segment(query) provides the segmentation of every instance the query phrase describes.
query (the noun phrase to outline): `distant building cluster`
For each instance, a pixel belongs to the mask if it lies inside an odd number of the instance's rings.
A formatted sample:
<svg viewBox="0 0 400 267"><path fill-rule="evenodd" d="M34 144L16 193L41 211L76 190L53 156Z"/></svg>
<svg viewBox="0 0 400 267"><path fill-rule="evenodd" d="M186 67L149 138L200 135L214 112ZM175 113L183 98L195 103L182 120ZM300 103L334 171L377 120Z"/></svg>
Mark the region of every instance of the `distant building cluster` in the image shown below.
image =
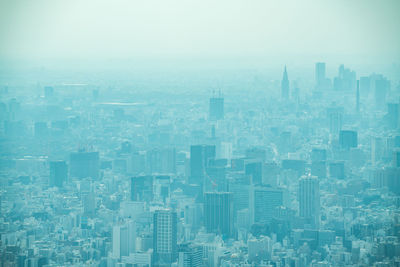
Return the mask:
<svg viewBox="0 0 400 267"><path fill-rule="evenodd" d="M281 83L273 81L255 89L243 81L243 89L210 95L208 88L195 94L170 91L144 90L139 93L126 85L106 86L102 80L79 84L61 84L57 78L48 78L47 86L14 82L0 90L0 267L98 266L103 267L175 266L180 267L230 266L291 267L366 266L387 267L400 265L400 85L380 74L358 77L355 71L341 65L336 77L328 78L325 63L315 63L315 80L304 84L290 81L290 69L285 66Z"/></svg>

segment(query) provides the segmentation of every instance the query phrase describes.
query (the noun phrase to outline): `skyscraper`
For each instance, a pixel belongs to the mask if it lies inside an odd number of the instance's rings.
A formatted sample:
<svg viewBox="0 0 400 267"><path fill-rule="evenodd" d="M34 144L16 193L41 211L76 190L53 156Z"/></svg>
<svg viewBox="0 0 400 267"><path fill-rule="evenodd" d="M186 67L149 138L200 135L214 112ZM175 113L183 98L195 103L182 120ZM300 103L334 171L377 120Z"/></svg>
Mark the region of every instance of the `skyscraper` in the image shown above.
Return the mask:
<svg viewBox="0 0 400 267"><path fill-rule="evenodd" d="M231 236L233 232L233 198L232 193L228 192L206 192L205 195L204 213L205 225L207 232L219 234L226 238Z"/></svg>
<svg viewBox="0 0 400 267"><path fill-rule="evenodd" d="M317 62L315 65L315 73L316 87L317 89L321 89L323 86L325 82L325 67L326 69L325 63L321 62Z"/></svg>
<svg viewBox="0 0 400 267"><path fill-rule="evenodd" d="M99 177L100 160L99 159L99 152L88 152L81 150L80 151L71 153L70 156L70 173L71 177L81 178L85 178L89 177L94 179L98 179Z"/></svg>
<svg viewBox="0 0 400 267"><path fill-rule="evenodd" d="M170 266L176 260L177 256L177 215L175 211L169 210L157 210L154 214L153 240L154 258L154 266Z"/></svg>
<svg viewBox="0 0 400 267"><path fill-rule="evenodd" d="M376 108L383 109L386 102L387 95L390 89L390 81L385 78L386 77L380 76L375 81L375 102Z"/></svg>
<svg viewBox="0 0 400 267"><path fill-rule="evenodd" d="M345 170L344 161L336 161L329 163L329 176L330 178L343 179L345 178Z"/></svg>
<svg viewBox="0 0 400 267"><path fill-rule="evenodd" d="M206 169L209 159L215 158L216 154L216 147L213 145L192 145L190 149L190 173L189 182L192 184L199 184L197 185L203 184L203 181Z"/></svg>
<svg viewBox="0 0 400 267"><path fill-rule="evenodd" d="M283 76L281 83L281 95L282 99L288 99L289 97L289 83L287 71L286 67L285 65Z"/></svg>
<svg viewBox="0 0 400 267"><path fill-rule="evenodd" d="M364 77L360 77L359 84L360 89L360 93L362 97L367 97L369 95L371 88L371 78L368 76L362 76Z"/></svg>
<svg viewBox="0 0 400 267"><path fill-rule="evenodd" d="M320 201L319 182L317 177L313 176L301 176L299 183L299 192L298 197L299 199L300 217L303 217L307 222L313 226L318 227L319 225L320 205Z"/></svg>
<svg viewBox="0 0 400 267"><path fill-rule="evenodd" d="M193 244L189 243L184 243L180 245L179 244L178 252L179 250L179 255L178 266L181 267L199 267L203 266L203 247L200 245Z"/></svg>
<svg viewBox="0 0 400 267"><path fill-rule="evenodd" d="M224 99L221 95L219 96L210 98L209 107L209 117L211 121L213 121L222 120L224 117Z"/></svg>
<svg viewBox="0 0 400 267"><path fill-rule="evenodd" d="M341 148L346 149L354 148L358 146L357 135L357 131L343 130L339 132L339 143Z"/></svg>
<svg viewBox="0 0 400 267"><path fill-rule="evenodd" d="M153 200L153 176L147 175L149 176L143 176L131 177L131 200L134 201L145 201L149 202L149 201Z"/></svg>
<svg viewBox="0 0 400 267"><path fill-rule="evenodd" d="M53 161L51 162L50 163L50 177L49 182L50 186L53 186L62 187L64 182L66 182L68 177L68 169L67 165L65 161Z"/></svg>
<svg viewBox="0 0 400 267"><path fill-rule="evenodd" d="M253 184L261 184L262 182L262 162L250 162L245 165L245 174L247 175L251 175L252 183Z"/></svg>
<svg viewBox="0 0 400 267"><path fill-rule="evenodd" d="M255 186L251 193L250 207L253 218L253 223L270 223L275 214L277 207L283 205L283 191L280 189L275 189L270 187L264 186Z"/></svg>
<svg viewBox="0 0 400 267"><path fill-rule="evenodd" d="M123 256L129 256L129 254L135 252L136 236L136 224L132 221L128 221L127 223L113 226L112 239L112 245L113 249L112 253L114 258L120 259Z"/></svg>
<svg viewBox="0 0 400 267"><path fill-rule="evenodd" d="M387 106L387 118L388 126L393 129L396 129L398 126L399 125L400 105L399 103L388 103Z"/></svg>
<svg viewBox="0 0 400 267"><path fill-rule="evenodd" d="M327 109L327 117L328 117L330 133L336 135L338 134L342 127L343 121L343 109L338 107L331 107Z"/></svg>

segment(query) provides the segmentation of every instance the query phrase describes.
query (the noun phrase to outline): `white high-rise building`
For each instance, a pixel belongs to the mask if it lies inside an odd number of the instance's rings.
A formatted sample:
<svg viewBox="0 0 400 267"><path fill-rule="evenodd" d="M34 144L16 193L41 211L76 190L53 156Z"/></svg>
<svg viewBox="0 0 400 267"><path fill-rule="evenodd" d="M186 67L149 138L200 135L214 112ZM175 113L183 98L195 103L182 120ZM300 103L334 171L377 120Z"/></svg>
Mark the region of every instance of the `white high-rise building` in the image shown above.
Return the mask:
<svg viewBox="0 0 400 267"><path fill-rule="evenodd" d="M320 202L319 181L316 176L302 176L299 182L299 194L298 194L300 210L300 217L303 217L307 222L313 226L317 227L319 226L320 208Z"/></svg>
<svg viewBox="0 0 400 267"><path fill-rule="evenodd" d="M136 240L136 225L134 221L129 221L121 225L117 225L113 227L112 241L113 251L113 258L120 258L123 256L129 256L129 254L135 252Z"/></svg>

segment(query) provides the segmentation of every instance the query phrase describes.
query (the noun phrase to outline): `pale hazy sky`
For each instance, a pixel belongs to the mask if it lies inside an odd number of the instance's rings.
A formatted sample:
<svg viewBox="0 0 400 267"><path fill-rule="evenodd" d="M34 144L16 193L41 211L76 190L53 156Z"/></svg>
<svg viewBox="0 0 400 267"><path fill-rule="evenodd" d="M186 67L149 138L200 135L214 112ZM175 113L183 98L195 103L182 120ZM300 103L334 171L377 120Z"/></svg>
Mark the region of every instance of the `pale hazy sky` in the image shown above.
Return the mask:
<svg viewBox="0 0 400 267"><path fill-rule="evenodd" d="M0 60L32 60L36 61L66 59L75 60L142 59L204 59L233 58L254 59L259 58L286 61L290 59L307 60L313 61L351 58L359 62L394 62L400 60L400 0L321 0L317 1L281 0L272 1L264 0L204 0L200 1L188 0L108 0L0 0Z"/></svg>

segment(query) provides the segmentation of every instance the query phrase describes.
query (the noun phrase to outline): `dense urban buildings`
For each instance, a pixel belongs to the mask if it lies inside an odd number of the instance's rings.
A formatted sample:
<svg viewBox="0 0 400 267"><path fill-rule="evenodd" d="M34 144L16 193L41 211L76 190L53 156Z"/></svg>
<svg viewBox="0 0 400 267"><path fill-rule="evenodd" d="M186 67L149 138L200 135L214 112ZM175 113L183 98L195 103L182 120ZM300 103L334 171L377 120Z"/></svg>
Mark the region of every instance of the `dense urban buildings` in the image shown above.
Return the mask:
<svg viewBox="0 0 400 267"><path fill-rule="evenodd" d="M400 267L400 0L367 0L303 1L283 0L153 1L43 0L29 1L13 0L0 3L0 267L334 267L386 267Z"/></svg>
<svg viewBox="0 0 400 267"><path fill-rule="evenodd" d="M384 102L376 109L375 94L381 94L383 75L375 74L358 79L354 71L340 66L334 85L330 87L325 62L315 64L315 79L295 97L289 93L296 85L291 85L285 68L282 83L265 83L271 88L268 94L263 89L252 91L233 90L228 94L210 97L208 92L194 99L191 95L167 94L160 98L151 93L128 93L94 84L84 84L86 95L74 85L66 86L55 82L21 96L18 87L2 85L1 147L0 254L1 266L205 266L395 266L400 263L400 233L399 229L400 183L399 85L397 79L386 88Z"/></svg>

